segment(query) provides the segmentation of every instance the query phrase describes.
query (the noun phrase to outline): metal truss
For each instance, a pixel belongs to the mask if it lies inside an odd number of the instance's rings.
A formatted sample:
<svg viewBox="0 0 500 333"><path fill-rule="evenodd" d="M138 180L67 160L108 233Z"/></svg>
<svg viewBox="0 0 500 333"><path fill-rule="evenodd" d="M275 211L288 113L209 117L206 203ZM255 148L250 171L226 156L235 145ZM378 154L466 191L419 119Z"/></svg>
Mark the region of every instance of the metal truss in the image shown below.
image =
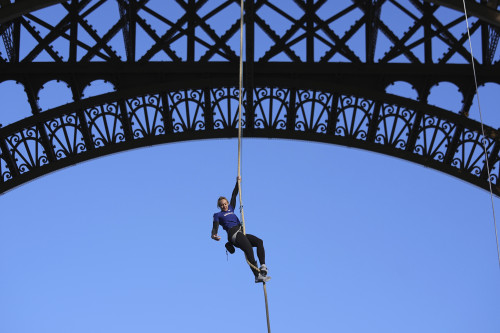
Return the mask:
<svg viewBox="0 0 500 333"><path fill-rule="evenodd" d="M469 53L465 20L456 1L389 0L246 0L245 5L245 136L283 138L317 141L362 148L406 159L447 173L486 189L488 185L485 161L491 166L495 194L500 195L498 131L487 126L483 137L478 123L468 118L474 93L471 61L476 65L479 83L500 82L500 68L497 55L499 21L496 1L465 1L470 8L470 31L482 51L472 61ZM12 3L0 2L0 29L6 54L0 53L0 82L14 80L23 84L32 110L32 116L0 128L0 193L57 169L102 155L142 146L178 141L235 136L239 31L239 1L233 0L86 0L48 1L42 6L39 1L23 0ZM460 112L447 111L426 104L432 86L444 81L454 83L464 97ZM74 102L49 110L40 110L37 97L45 83L52 80L64 80L72 90ZM94 80L107 80L115 86L115 92L84 99L83 88ZM385 88L398 81L409 82L417 92L416 100L388 94ZM396 17L407 22L403 32L391 22ZM55 7L58 15L46 15ZM95 18L107 17L105 24ZM486 144L487 156L481 146Z"/></svg>
<svg viewBox="0 0 500 333"><path fill-rule="evenodd" d="M25 49L24 54L10 59L10 62L28 62L39 61L87 63L93 61L120 62L148 62L161 55L161 61L213 61L219 59L233 62L238 55L229 40L238 34L239 17L235 8L240 2L235 0L170 0L149 5L149 0L70 0L35 1L26 0L3 6L0 11L0 25L14 25L15 30L23 30L25 35L36 40L34 44L12 35L10 42L15 50ZM281 60L296 62L329 62L337 55L341 55L344 62L360 63L365 62L389 63L402 56L397 62L426 63L449 63L454 54L469 63L464 21L462 1L444 0L403 0L355 0L349 1L315 0L288 0L283 2L267 0L247 0L246 7L247 61L254 62L256 53L255 33L266 37L269 47L261 52L258 62L268 62L277 57ZM471 14L479 18L470 26L472 33L481 28L484 34L481 38L484 50L490 49L490 26L500 27L500 14L494 5L467 0ZM389 10L408 22L408 29L405 33L395 30L389 19L380 15ZM61 8L63 13L55 20L29 10L42 8L60 2L52 7ZM385 36L387 53L375 60L375 51L379 32ZM98 16L109 16L113 24L99 32L92 24ZM151 41L146 52L138 52L138 31ZM353 39L361 33L366 40L363 52L351 46ZM458 10L444 19L438 14L444 7L440 4ZM337 23L347 19L352 20L353 25L349 28L338 31ZM432 48L432 40L443 42L443 47L438 50ZM217 29L219 19L230 23L222 30ZM275 19L289 28L283 32L275 24ZM459 36L449 31L461 26L463 31ZM116 13L109 13L109 3L114 5ZM65 47L55 46L56 42L65 42ZM175 8L176 16L169 13L170 8ZM299 55L298 47L307 50ZM161 28L164 33L157 33L155 28ZM122 33L121 42L115 39ZM293 12L287 11L293 5ZM177 47L181 40L182 48Z"/></svg>
<svg viewBox="0 0 500 333"><path fill-rule="evenodd" d="M498 0L477 1L465 0L466 9L469 15L474 16L487 23L496 27L500 27L500 18L497 10L498 4ZM464 0L425 0L425 1L448 7L449 8L459 11L464 11Z"/></svg>

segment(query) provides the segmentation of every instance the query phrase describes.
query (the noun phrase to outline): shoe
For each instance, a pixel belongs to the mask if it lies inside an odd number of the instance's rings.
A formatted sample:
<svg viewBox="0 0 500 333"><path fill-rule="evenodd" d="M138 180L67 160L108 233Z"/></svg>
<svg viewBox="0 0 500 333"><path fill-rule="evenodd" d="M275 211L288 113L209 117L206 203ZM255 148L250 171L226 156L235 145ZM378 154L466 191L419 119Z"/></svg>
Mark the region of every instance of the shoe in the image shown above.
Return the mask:
<svg viewBox="0 0 500 333"><path fill-rule="evenodd" d="M235 252L235 248L234 248L233 244L232 244L229 242L228 241L225 245L226 250L230 253L233 254Z"/></svg>
<svg viewBox="0 0 500 333"><path fill-rule="evenodd" d="M265 264L263 264L262 266L261 264L260 271L260 275L261 273L264 277L267 276L268 272L267 268Z"/></svg>
<svg viewBox="0 0 500 333"><path fill-rule="evenodd" d="M259 273L257 277L256 275L255 282L255 283L266 282L267 282L272 278L269 276L263 276L263 275Z"/></svg>

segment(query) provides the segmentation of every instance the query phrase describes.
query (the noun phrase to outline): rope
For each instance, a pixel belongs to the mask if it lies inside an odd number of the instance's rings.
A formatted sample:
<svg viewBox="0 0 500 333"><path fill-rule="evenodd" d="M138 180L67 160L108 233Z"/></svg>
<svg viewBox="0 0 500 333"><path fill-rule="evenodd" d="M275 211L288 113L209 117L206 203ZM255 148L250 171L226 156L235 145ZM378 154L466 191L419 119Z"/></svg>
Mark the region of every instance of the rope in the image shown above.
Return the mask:
<svg viewBox="0 0 500 333"><path fill-rule="evenodd" d="M243 93L242 89L243 83L243 37L244 5L244 0L240 0L240 46L239 69L239 93L238 116L238 168L237 172L238 176L238 185L240 208L241 221L243 233L245 236L246 234L242 196L241 175L241 169L242 123L242 97ZM268 304L266 284L267 283L263 282L263 287L265 300L266 314L268 333L271 333ZM248 259L245 254L246 261L252 268L256 270L260 273L260 269L248 261Z"/></svg>
<svg viewBox="0 0 500 333"><path fill-rule="evenodd" d="M244 236L246 234L242 196L241 175L241 161L242 139L242 99L243 91L242 93L243 79L243 20L244 16L243 7L244 0L241 0L240 27L240 46L239 69L239 88L238 123L238 168L237 172L238 176L238 186L240 207L241 221ZM247 263L253 268L259 272L261 270L246 259Z"/></svg>
<svg viewBox="0 0 500 333"><path fill-rule="evenodd" d="M472 67L474 76L475 89L477 100L480 119L482 135L484 139L485 133L483 122L479 96L477 78L473 53L470 33L466 5L465 0L463 0L464 13L467 27L467 31L470 51ZM493 195L489 162L487 148L484 140L480 140L482 141L485 157L487 172L489 187L492 210L494 226L496 242L498 262L500 267L500 249L498 237L498 231L496 219L495 209Z"/></svg>

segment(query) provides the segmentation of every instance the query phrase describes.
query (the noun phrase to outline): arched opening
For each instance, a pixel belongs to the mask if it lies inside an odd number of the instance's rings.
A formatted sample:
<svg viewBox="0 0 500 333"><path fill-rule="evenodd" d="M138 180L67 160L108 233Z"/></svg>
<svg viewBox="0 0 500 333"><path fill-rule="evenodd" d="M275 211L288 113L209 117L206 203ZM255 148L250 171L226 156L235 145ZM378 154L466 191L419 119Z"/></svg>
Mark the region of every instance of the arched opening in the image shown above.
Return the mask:
<svg viewBox="0 0 500 333"><path fill-rule="evenodd" d="M73 103L73 95L71 89L67 83L63 81L57 80L51 80L53 81L46 82L40 90L38 94L38 101L40 109L43 111L63 105L69 103Z"/></svg>
<svg viewBox="0 0 500 333"><path fill-rule="evenodd" d="M2 102L0 109L0 125L5 126L30 116L32 114L30 105L24 87L19 83L10 80L0 83L0 99Z"/></svg>
<svg viewBox="0 0 500 333"><path fill-rule="evenodd" d="M440 107L447 110L453 111L457 113L461 111L463 106L462 104L463 96L456 85L449 82L441 82L431 88L430 93L428 97L428 104Z"/></svg>
<svg viewBox="0 0 500 333"><path fill-rule="evenodd" d="M478 86L479 102L476 94L469 112L469 117L475 120L480 121L480 112L481 110L482 119L483 123L494 128L500 128L500 108L498 104L498 96L500 96L500 85L495 83L489 83L479 87ZM482 108L479 111L479 105Z"/></svg>
<svg viewBox="0 0 500 333"><path fill-rule="evenodd" d="M113 84L107 81L103 80L96 80L91 82L87 85L83 91L83 98L87 98L115 91L116 89Z"/></svg>
<svg viewBox="0 0 500 333"><path fill-rule="evenodd" d="M386 87L386 92L392 94L411 99L416 100L418 100L418 93L413 87L410 83L402 81L392 82L389 86Z"/></svg>

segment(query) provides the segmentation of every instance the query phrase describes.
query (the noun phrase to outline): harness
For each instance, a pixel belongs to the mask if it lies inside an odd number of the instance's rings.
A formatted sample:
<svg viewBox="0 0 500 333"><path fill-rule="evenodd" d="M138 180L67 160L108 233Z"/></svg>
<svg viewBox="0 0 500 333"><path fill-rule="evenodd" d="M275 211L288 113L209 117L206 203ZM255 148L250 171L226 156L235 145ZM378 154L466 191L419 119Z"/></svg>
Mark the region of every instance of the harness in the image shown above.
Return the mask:
<svg viewBox="0 0 500 333"><path fill-rule="evenodd" d="M226 251L232 254L235 252L235 248L234 247L238 233L243 233L242 228L241 226L240 226L237 231L236 231L225 245Z"/></svg>
<svg viewBox="0 0 500 333"><path fill-rule="evenodd" d="M243 232L242 229L241 224L240 227L238 229L233 235L230 240L233 245L235 245L236 240L238 233L242 233Z"/></svg>

